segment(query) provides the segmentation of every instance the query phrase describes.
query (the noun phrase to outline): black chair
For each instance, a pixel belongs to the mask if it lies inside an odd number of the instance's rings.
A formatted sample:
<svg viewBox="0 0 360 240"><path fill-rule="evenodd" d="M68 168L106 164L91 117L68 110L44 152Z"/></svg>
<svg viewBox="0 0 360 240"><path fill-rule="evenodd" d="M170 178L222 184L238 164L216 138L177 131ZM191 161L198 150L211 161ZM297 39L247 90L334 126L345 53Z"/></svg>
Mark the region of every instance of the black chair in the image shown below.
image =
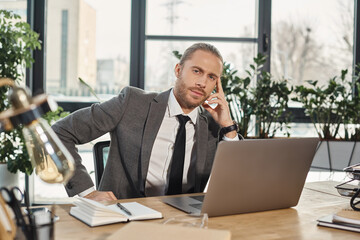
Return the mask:
<svg viewBox="0 0 360 240"><path fill-rule="evenodd" d="M109 150L110 141L100 141L102 142L97 142L93 147L94 166L95 170L95 174L96 188L98 189L101 178L107 161Z"/></svg>

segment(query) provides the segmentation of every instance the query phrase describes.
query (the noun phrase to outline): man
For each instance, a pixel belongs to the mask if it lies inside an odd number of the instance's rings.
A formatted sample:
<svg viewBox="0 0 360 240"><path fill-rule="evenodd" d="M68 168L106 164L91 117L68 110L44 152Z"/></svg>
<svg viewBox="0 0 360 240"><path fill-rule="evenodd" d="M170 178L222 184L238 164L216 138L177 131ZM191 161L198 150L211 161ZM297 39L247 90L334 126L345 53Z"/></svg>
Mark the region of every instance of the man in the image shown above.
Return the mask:
<svg viewBox="0 0 360 240"><path fill-rule="evenodd" d="M214 46L203 43L198 43L188 48L184 53L180 61L175 67L175 75L177 79L174 88L162 93L147 93L143 90L131 87L124 88L118 96L101 104L95 104L88 108L79 110L53 125L54 130L74 157L76 164L75 174L65 187L69 196L78 195L99 201L116 199L159 195L163 195L173 191L171 183L174 172L182 175L181 192L199 192L203 190L209 177L217 144L220 138L227 140L238 140L236 128L231 118L229 108L221 84L223 61L219 52ZM90 177L85 168L81 163L81 159L75 148L75 144L83 144L109 132L111 140L108 160L99 187L100 191L95 191ZM185 126L186 139L183 159L183 168L171 170L173 149L180 122L179 114L188 116ZM209 105L218 104L214 109Z"/></svg>

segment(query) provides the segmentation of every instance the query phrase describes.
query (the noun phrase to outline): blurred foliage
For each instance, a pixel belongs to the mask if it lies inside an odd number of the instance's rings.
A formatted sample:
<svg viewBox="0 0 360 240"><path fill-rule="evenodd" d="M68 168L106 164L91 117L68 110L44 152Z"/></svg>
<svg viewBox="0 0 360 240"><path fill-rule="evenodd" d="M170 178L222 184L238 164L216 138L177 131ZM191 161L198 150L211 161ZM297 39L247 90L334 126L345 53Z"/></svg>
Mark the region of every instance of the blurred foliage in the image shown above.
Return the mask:
<svg viewBox="0 0 360 240"><path fill-rule="evenodd" d="M356 68L355 75L352 82L347 80L346 77L348 73L348 70L342 70L340 76L337 76L330 78L325 86L318 86L318 80L307 80L309 87L303 86L298 86L294 89L297 95L293 100L302 103L305 110L305 114L309 116L318 134L319 138L327 140L339 139L360 141L360 132L359 128L360 120L359 114L360 110L360 96L354 94L354 90L359 91L359 64ZM339 133L341 126L344 126L344 135L342 138ZM349 125L353 125L355 130L351 131L349 128Z"/></svg>
<svg viewBox="0 0 360 240"><path fill-rule="evenodd" d="M42 118L43 118L47 121L49 125L51 125L58 120L63 118L69 115L70 114L69 112L65 112L62 107L59 106L55 111L50 111L43 115Z"/></svg>
<svg viewBox="0 0 360 240"><path fill-rule="evenodd" d="M22 81L25 75L25 69L31 67L34 60L32 57L32 52L41 49L41 43L39 40L39 34L33 31L28 23L22 21L20 16L10 11L4 10L0 10L0 78L12 78L18 85L20 81ZM8 171L15 173L19 170L24 173L29 175L32 173L33 169L25 144L22 132L22 125L10 131L0 133L0 163L7 163ZM9 89L8 85L0 88L0 112L3 112L11 107L8 99ZM50 122L62 117L67 114L60 108L54 113L49 113L44 117Z"/></svg>

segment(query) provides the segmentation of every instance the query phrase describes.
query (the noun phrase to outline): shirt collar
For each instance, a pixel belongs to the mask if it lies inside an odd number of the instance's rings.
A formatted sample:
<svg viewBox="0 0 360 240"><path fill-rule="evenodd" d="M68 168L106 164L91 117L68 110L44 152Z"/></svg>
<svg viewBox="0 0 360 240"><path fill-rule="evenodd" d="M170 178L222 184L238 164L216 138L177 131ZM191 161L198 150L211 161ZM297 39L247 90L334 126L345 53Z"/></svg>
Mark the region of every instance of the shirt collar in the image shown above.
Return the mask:
<svg viewBox="0 0 360 240"><path fill-rule="evenodd" d="M198 115L198 107L197 107L192 111L188 114L184 114L184 113L180 105L176 99L174 93L172 88L169 98L168 102L169 116L172 117L181 114L188 116L191 120L193 124L196 124L196 122Z"/></svg>

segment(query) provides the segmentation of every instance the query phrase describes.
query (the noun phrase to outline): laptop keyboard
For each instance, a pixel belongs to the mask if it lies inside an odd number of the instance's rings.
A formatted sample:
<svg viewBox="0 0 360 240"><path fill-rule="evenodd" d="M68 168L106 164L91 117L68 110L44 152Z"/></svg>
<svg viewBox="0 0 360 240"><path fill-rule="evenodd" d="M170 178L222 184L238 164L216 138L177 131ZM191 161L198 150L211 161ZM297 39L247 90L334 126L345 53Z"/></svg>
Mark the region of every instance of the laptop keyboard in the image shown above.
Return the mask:
<svg viewBox="0 0 360 240"><path fill-rule="evenodd" d="M189 206L193 207L200 210L202 209L202 203L198 203L200 204L189 204Z"/></svg>
<svg viewBox="0 0 360 240"><path fill-rule="evenodd" d="M191 196L190 198L196 199L197 200L203 202L204 198L205 195L202 195L198 196Z"/></svg>

